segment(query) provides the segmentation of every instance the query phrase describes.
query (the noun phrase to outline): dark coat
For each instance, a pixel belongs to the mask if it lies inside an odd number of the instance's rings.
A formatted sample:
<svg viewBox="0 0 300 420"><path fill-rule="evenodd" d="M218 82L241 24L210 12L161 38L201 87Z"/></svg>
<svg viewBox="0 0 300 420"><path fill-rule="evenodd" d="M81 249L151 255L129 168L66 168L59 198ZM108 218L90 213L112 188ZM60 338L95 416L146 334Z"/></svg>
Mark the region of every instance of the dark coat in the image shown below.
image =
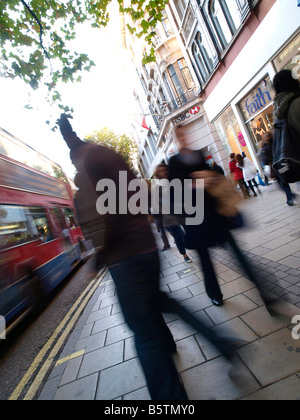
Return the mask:
<svg viewBox="0 0 300 420"><path fill-rule="evenodd" d="M204 220L202 224L194 226L185 225L184 227L186 232L185 243L185 247L188 249L198 249L202 247L208 247L217 245L226 241L229 227L228 220L224 217L219 215L216 210L216 202L208 193L204 192ZM169 162L169 180L180 179L182 182L186 179L191 179L191 173L209 169L201 152L195 150L192 164L184 163L179 154L172 157Z"/></svg>

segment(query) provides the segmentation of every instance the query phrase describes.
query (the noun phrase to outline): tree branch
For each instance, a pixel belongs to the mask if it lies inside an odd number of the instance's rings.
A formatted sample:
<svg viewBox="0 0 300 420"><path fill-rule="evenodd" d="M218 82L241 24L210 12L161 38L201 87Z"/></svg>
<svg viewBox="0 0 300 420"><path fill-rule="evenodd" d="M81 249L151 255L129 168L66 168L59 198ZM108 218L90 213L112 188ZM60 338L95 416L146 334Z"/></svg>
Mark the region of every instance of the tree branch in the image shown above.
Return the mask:
<svg viewBox="0 0 300 420"><path fill-rule="evenodd" d="M50 57L43 44L43 40L42 38L43 34L43 30L42 25L39 19L36 15L30 8L24 0L21 0L21 2L38 24L40 29L40 33L39 37L40 39L40 44L43 51L46 57L49 61L51 70L51 74L53 73L52 68L51 61Z"/></svg>

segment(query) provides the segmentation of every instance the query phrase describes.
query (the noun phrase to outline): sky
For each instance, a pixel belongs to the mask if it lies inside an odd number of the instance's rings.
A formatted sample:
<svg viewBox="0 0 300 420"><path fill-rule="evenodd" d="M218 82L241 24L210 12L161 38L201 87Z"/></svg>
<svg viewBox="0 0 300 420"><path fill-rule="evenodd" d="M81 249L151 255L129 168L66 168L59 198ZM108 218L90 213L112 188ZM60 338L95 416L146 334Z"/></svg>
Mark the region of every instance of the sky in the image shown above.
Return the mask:
<svg viewBox="0 0 300 420"><path fill-rule="evenodd" d="M129 59L128 51L122 50L119 23L119 19L112 19L106 28L94 29L87 25L82 26L79 30L76 42L76 51L85 53L97 64L90 71L81 73L83 79L81 83L65 84L61 92L64 103L74 108L74 114L71 123L78 136L82 138L93 131L103 127L108 127L116 132L130 134L130 118L134 109L133 90L136 75L133 67ZM75 170L69 158L69 151L63 140L59 131L53 132L45 122L49 119L55 121L60 115L45 102L45 98L41 91L34 91L21 80L9 80L0 77L0 127L4 129L63 167L68 176L73 177ZM28 110L23 107L28 103L29 92L34 110Z"/></svg>

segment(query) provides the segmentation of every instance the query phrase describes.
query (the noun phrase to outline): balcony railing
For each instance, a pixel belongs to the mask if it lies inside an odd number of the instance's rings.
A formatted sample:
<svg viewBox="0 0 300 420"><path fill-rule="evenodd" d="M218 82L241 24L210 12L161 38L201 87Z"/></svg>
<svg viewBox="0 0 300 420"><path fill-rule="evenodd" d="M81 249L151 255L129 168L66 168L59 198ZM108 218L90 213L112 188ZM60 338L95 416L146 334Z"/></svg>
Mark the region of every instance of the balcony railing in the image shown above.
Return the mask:
<svg viewBox="0 0 300 420"><path fill-rule="evenodd" d="M165 118L169 115L175 111L180 109L183 106L189 102L193 101L194 99L198 97L201 91L200 87L196 87L192 89L184 92L183 92L170 102L165 101L160 107L161 116L156 118L156 122L157 128L159 131L161 127Z"/></svg>

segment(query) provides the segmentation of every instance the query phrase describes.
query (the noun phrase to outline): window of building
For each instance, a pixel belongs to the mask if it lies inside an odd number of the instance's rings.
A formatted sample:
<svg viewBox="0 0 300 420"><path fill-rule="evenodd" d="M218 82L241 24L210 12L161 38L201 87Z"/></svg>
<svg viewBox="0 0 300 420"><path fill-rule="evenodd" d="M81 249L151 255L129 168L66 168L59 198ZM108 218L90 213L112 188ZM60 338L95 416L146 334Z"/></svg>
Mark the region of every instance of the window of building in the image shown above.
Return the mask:
<svg viewBox="0 0 300 420"><path fill-rule="evenodd" d="M178 61L178 66L181 72L182 77L185 83L187 89L191 89L196 86L192 78L191 74L189 70L186 62L184 58L183 58L179 60Z"/></svg>
<svg viewBox="0 0 300 420"><path fill-rule="evenodd" d="M167 92L169 97L171 100L171 102L174 102L175 100L174 95L171 88L168 78L166 74L166 72L164 72L163 75L164 86L165 86Z"/></svg>
<svg viewBox="0 0 300 420"><path fill-rule="evenodd" d="M187 5L187 1L185 0L174 0L174 4L180 19L181 19L182 22L184 16Z"/></svg>
<svg viewBox="0 0 300 420"><path fill-rule="evenodd" d="M212 0L210 7L210 13L213 24L216 32L224 50L231 41L241 24L241 19L240 10L243 5L241 4L245 0L241 0L238 4L235 0Z"/></svg>
<svg viewBox="0 0 300 420"><path fill-rule="evenodd" d="M168 72L170 77L172 81L172 83L178 96L180 96L183 92L183 90L179 79L174 66L172 65L171 64L168 68Z"/></svg>
<svg viewBox="0 0 300 420"><path fill-rule="evenodd" d="M196 17L192 6L189 4L184 20L184 22L182 25L182 34L186 42L187 42L190 37L194 27L196 21Z"/></svg>
<svg viewBox="0 0 300 420"><path fill-rule="evenodd" d="M172 28L168 17L164 9L162 12L162 17L161 22L158 22L155 27L155 32L154 41L155 45L158 45L164 41L164 39L169 37L173 35L175 33L174 32ZM154 19L152 18L151 17L150 22Z"/></svg>
<svg viewBox="0 0 300 420"><path fill-rule="evenodd" d="M169 37L174 34L174 32L171 25L167 15L165 11L165 9L162 13L163 17L162 16L161 24L164 30L166 37Z"/></svg>
<svg viewBox="0 0 300 420"><path fill-rule="evenodd" d="M192 46L192 52L199 72L201 76L202 82L205 82L209 77L213 70L214 57L209 44L206 40L206 37L203 36L202 33L198 32Z"/></svg>
<svg viewBox="0 0 300 420"><path fill-rule="evenodd" d="M254 146L258 149L261 145L261 141L265 132L273 130L273 99L275 95L272 83L269 76L266 76L252 91L239 102L239 106L242 112L245 122L248 127Z"/></svg>
<svg viewBox="0 0 300 420"><path fill-rule="evenodd" d="M285 69L291 70L295 79L300 79L300 33L298 33L294 39L283 49L273 61L276 69L278 71Z"/></svg>

